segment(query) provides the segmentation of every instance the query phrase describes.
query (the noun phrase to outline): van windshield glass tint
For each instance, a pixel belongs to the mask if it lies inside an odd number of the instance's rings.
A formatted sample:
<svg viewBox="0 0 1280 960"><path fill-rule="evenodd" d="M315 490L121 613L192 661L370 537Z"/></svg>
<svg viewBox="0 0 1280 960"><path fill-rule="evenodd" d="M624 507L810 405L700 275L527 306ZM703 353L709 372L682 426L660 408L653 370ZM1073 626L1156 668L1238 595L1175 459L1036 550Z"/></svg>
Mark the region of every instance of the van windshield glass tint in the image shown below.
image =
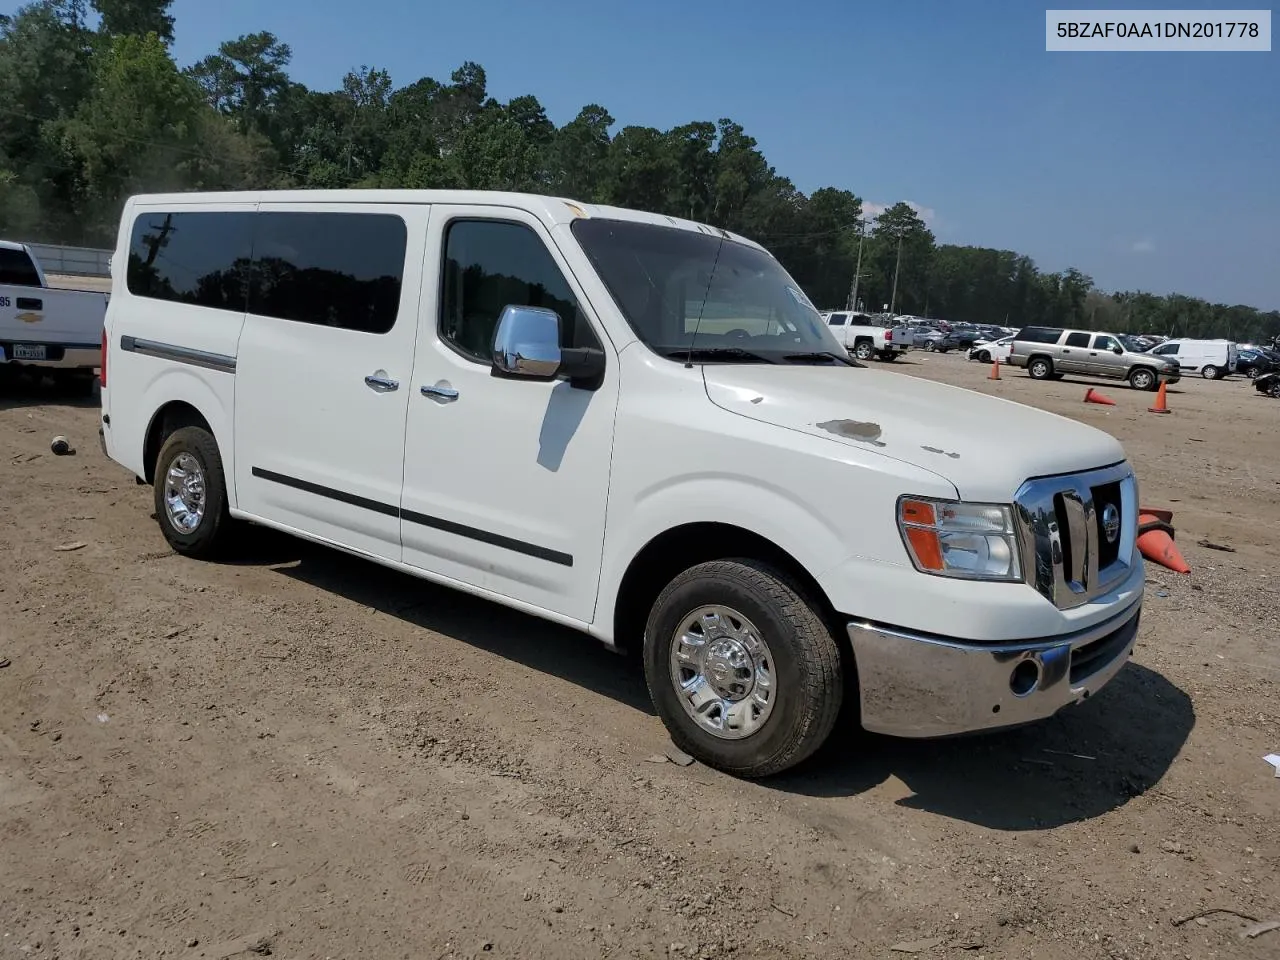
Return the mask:
<svg viewBox="0 0 1280 960"><path fill-rule="evenodd" d="M661 355L683 361L682 351L697 350L699 358L715 359L714 350L737 347L733 362L800 363L788 355L826 353L842 359L848 355L812 304L778 262L768 254L746 244L691 230L609 219L577 219L571 230L590 258L630 326L645 343Z"/></svg>

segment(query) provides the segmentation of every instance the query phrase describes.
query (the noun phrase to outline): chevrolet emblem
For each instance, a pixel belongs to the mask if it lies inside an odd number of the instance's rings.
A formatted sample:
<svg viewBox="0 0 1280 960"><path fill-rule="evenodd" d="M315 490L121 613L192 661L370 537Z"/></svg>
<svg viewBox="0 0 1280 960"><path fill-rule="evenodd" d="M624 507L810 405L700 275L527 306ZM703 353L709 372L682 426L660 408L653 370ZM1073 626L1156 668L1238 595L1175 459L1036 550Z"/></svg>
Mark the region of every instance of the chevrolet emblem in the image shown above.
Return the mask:
<svg viewBox="0 0 1280 960"><path fill-rule="evenodd" d="M40 322L42 319L42 314L38 312L30 311L15 315L15 319L22 322L31 324Z"/></svg>

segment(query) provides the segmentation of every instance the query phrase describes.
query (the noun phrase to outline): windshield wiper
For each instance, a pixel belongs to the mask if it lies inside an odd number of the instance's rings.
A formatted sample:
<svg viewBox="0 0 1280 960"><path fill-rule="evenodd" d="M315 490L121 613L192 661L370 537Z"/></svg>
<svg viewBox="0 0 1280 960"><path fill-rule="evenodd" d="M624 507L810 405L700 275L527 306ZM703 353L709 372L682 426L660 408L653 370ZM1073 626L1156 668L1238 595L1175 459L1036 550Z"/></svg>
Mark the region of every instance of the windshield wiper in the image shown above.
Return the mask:
<svg viewBox="0 0 1280 960"><path fill-rule="evenodd" d="M749 362L771 362L758 354L736 347L700 347L696 348L675 349L667 351L666 356L673 358L684 357L687 363L692 363L697 359L722 360Z"/></svg>
<svg viewBox="0 0 1280 960"><path fill-rule="evenodd" d="M835 362L851 366L860 367L864 365L847 356L843 357L835 353L824 351L810 352L796 353L784 355L783 359L789 362L800 363L826 363Z"/></svg>

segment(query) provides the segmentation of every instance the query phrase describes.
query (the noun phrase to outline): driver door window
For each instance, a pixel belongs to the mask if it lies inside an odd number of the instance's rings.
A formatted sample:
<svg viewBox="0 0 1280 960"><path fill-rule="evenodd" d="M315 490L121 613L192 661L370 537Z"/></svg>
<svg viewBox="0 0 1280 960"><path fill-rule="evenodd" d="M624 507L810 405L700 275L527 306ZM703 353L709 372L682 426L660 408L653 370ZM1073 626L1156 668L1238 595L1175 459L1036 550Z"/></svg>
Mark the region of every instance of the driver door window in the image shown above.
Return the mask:
<svg viewBox="0 0 1280 960"><path fill-rule="evenodd" d="M561 347L601 347L566 280L540 238L526 226L508 221L482 220L456 220L447 227L440 326L441 339L468 359L490 366L493 340L499 317L506 305L533 306L551 309L560 317Z"/></svg>

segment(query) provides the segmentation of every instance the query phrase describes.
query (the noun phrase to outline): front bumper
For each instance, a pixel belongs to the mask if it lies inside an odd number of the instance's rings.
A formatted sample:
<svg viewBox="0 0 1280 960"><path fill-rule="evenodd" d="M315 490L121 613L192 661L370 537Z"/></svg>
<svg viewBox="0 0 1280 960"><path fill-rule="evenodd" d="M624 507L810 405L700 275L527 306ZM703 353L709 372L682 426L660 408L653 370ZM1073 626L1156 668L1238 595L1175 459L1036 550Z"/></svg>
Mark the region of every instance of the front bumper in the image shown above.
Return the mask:
<svg viewBox="0 0 1280 960"><path fill-rule="evenodd" d="M937 737L1019 725L1043 719L1096 693L1117 674L1131 656L1143 606L1140 598L1122 612L1086 630L1048 639L982 644L911 632L868 622L848 623L860 685L862 726L872 732L911 738Z"/></svg>

